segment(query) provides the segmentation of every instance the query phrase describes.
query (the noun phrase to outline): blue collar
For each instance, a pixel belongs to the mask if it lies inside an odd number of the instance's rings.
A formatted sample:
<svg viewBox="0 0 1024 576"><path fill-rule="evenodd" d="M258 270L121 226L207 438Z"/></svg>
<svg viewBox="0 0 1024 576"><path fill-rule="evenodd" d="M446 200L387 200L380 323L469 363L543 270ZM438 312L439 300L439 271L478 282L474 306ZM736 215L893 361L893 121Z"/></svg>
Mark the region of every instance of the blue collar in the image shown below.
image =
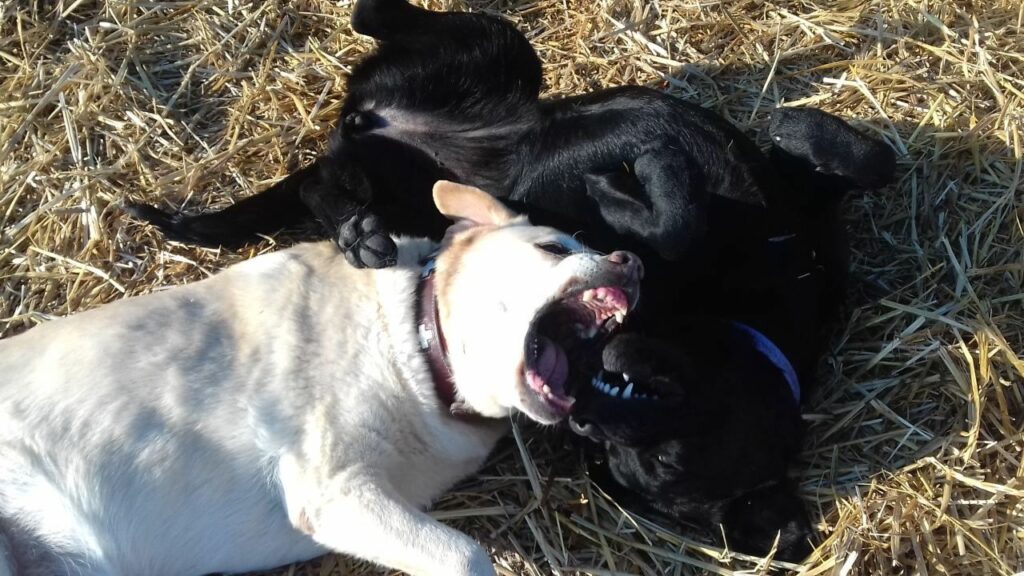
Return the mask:
<svg viewBox="0 0 1024 576"><path fill-rule="evenodd" d="M762 333L749 326L739 322L733 321L732 323L735 328L747 337L757 351L763 355L782 372L789 386L794 399L799 406L801 399L801 390L797 374L791 363L778 346Z"/></svg>

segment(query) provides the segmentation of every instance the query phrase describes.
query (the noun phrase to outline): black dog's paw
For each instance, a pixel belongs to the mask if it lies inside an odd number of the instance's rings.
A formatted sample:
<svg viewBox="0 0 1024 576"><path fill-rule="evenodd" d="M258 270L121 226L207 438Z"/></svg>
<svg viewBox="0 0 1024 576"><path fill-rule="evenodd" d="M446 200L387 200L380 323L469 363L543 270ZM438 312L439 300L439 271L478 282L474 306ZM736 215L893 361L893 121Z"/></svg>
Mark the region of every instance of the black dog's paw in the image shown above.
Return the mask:
<svg viewBox="0 0 1024 576"><path fill-rule="evenodd" d="M882 187L891 182L894 175L896 159L893 149L886 143L862 133L840 118L817 109L809 108L777 108L772 113L769 133L774 146L788 154L809 163L814 170L826 174L840 176L850 180L859 187L869 189Z"/></svg>
<svg viewBox="0 0 1024 576"><path fill-rule="evenodd" d="M397 261L397 247L392 238L386 233L377 217L363 210L359 210L340 226L338 244L348 262L356 268L372 268L376 269L394 266Z"/></svg>

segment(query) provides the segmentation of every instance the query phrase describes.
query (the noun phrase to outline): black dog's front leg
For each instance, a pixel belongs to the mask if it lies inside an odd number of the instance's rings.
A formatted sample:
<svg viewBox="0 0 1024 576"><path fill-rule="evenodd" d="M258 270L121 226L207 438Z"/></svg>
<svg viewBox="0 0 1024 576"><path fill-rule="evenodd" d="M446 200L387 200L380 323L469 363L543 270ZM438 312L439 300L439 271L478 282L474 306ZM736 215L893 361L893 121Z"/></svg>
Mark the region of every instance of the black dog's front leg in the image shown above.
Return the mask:
<svg viewBox="0 0 1024 576"><path fill-rule="evenodd" d="M322 165L320 178L309 180L300 191L301 200L334 238L350 264L358 268L382 268L392 266L396 263L397 247L379 220L368 208L372 200L372 189L365 175L352 164L339 157L331 157L331 161Z"/></svg>
<svg viewBox="0 0 1024 576"><path fill-rule="evenodd" d="M585 176L588 195L595 200L603 220L618 233L635 237L644 241L667 260L676 261L682 259L694 242L705 234L707 195L703 188L692 186L691 168L684 154L667 144L649 149L635 159L632 172L589 174Z"/></svg>
<svg viewBox="0 0 1024 576"><path fill-rule="evenodd" d="M124 208L127 213L158 228L170 239L188 243L210 246L237 246L253 240L260 234L270 234L287 227L295 226L309 220L313 216L300 197L300 190L319 180L320 168L319 161L294 173L264 191L246 198L223 210L195 215L174 214L146 204L129 204Z"/></svg>
<svg viewBox="0 0 1024 576"><path fill-rule="evenodd" d="M397 248L376 217L372 215L368 207L372 200L372 190L365 176L343 153L335 152L319 158L312 164L288 176L265 191L246 198L224 210L195 215L174 214L146 204L132 204L125 207L126 213L157 227L170 239L210 246L237 246L253 240L260 234L268 234L315 219L321 223L329 235L335 239L350 263L357 267L381 268L394 265Z"/></svg>

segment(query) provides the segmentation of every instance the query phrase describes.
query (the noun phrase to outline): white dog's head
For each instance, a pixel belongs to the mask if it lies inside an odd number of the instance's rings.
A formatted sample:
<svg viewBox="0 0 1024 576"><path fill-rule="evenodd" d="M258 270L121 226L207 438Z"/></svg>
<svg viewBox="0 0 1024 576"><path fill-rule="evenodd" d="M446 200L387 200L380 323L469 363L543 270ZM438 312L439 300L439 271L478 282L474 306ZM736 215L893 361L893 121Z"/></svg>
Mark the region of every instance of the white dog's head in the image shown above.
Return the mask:
<svg viewBox="0 0 1024 576"><path fill-rule="evenodd" d="M600 355L600 341L620 324L637 303L643 268L638 257L625 251L602 256L587 249L569 235L550 228L534 226L479 189L443 181L434 186L434 201L441 212L456 221L447 234L436 263L436 293L440 324L446 338L450 364L460 399L471 409L486 416L499 417L516 408L538 422L552 424L567 416L573 404L570 374L578 360L589 354Z"/></svg>

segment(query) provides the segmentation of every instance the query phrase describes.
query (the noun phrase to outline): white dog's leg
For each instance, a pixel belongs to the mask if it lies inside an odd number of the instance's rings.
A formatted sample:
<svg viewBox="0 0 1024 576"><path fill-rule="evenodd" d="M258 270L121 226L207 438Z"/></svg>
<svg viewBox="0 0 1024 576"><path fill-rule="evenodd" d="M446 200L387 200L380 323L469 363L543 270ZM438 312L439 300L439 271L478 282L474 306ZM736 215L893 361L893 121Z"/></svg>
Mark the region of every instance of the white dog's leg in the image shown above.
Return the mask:
<svg viewBox="0 0 1024 576"><path fill-rule="evenodd" d="M398 569L415 576L494 576L495 572L489 557L481 546L466 535L439 522L406 502L380 479L359 474L323 484L319 489L303 494L291 493L285 485L290 517L298 529L304 531L319 543L333 550L376 562L385 566Z"/></svg>

